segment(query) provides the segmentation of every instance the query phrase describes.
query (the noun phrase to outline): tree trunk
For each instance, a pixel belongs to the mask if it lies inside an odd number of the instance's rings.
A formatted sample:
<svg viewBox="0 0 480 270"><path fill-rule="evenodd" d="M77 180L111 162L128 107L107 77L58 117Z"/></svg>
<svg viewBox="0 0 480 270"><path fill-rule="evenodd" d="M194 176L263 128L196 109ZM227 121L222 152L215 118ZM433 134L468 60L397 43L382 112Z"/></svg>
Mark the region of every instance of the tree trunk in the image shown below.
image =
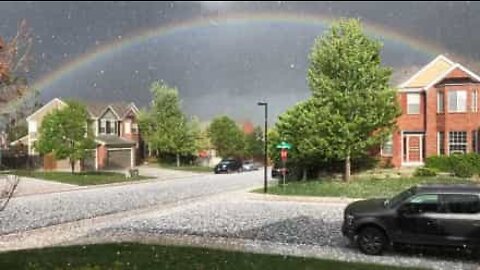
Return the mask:
<svg viewBox="0 0 480 270"><path fill-rule="evenodd" d="M305 181L307 180L307 168L304 167L303 169L303 173L302 180Z"/></svg>
<svg viewBox="0 0 480 270"><path fill-rule="evenodd" d="M71 169L71 173L74 174L75 166L75 161L74 160L70 160Z"/></svg>
<svg viewBox="0 0 480 270"><path fill-rule="evenodd" d="M180 155L178 152L176 155L176 166L179 167L180 167Z"/></svg>
<svg viewBox="0 0 480 270"><path fill-rule="evenodd" d="M345 165L344 180L345 182L349 182L350 180L351 172L351 168L350 155L348 154L345 160Z"/></svg>

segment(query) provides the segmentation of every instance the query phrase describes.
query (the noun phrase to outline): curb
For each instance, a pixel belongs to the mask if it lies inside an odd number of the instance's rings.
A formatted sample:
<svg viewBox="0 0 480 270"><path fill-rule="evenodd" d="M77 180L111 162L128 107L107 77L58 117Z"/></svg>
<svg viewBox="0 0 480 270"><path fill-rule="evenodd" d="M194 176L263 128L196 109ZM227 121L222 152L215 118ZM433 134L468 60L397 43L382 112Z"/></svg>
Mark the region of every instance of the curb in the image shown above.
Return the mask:
<svg viewBox="0 0 480 270"><path fill-rule="evenodd" d="M284 201L288 202L311 203L334 203L341 204L354 202L359 200L363 200L363 198L358 198L336 197L327 197L305 196L289 196L269 194L262 194L249 192L248 197L251 199L261 200L268 201Z"/></svg>

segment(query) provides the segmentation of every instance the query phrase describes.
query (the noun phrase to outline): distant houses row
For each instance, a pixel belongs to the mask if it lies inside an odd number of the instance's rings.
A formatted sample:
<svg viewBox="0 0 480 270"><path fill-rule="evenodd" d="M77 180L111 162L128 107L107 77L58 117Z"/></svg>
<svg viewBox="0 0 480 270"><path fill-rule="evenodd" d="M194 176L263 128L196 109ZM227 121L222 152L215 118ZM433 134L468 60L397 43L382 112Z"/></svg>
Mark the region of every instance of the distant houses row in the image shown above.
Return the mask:
<svg viewBox="0 0 480 270"><path fill-rule="evenodd" d="M480 152L479 130L480 126L479 94L480 90L480 76L462 65L454 62L443 55L439 55L398 87L398 100L403 112L397 122L397 128L393 133L389 141L380 147L377 154L385 161L396 167L419 166L423 164L426 157L437 155L446 155L458 153ZM81 167L98 170L134 167L142 160L145 146L137 124L139 110L134 103L89 103L85 104L90 115L89 125L93 132L97 146ZM37 138L37 131L44 116L53 110L61 108L67 104L56 97L27 118L28 126L28 135L12 143L27 145L29 155L36 155L33 144ZM48 169L60 169L69 165L65 162L56 161L47 155L44 159L44 167ZM4 133L0 138L0 147L6 145L6 139ZM251 130L251 126L244 126L244 131ZM202 156L207 155L206 152L198 154Z"/></svg>

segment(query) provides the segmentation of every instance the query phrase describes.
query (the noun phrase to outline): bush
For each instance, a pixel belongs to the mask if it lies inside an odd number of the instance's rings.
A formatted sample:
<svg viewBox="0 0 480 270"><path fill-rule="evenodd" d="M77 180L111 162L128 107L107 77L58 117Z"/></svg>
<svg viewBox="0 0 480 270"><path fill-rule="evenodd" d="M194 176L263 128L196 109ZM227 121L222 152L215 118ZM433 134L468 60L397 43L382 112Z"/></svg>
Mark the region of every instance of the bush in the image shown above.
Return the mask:
<svg viewBox="0 0 480 270"><path fill-rule="evenodd" d="M474 165L471 164L468 159L464 158L457 158L459 159L455 159L454 165L452 168L452 173L457 177L465 178L469 178L473 176L474 175L476 170Z"/></svg>
<svg viewBox="0 0 480 270"><path fill-rule="evenodd" d="M480 154L474 153L470 153L468 154L453 154L449 156L435 156L427 158L425 163L425 167L435 169L439 171L452 173L456 176L461 177L470 177L476 174L480 174Z"/></svg>
<svg viewBox="0 0 480 270"><path fill-rule="evenodd" d="M451 172L451 156L434 156L426 158L425 163L425 167L428 168L435 169L442 172Z"/></svg>
<svg viewBox="0 0 480 270"><path fill-rule="evenodd" d="M437 169L424 167L420 167L416 169L414 173L414 176L423 177L433 177L437 175Z"/></svg>

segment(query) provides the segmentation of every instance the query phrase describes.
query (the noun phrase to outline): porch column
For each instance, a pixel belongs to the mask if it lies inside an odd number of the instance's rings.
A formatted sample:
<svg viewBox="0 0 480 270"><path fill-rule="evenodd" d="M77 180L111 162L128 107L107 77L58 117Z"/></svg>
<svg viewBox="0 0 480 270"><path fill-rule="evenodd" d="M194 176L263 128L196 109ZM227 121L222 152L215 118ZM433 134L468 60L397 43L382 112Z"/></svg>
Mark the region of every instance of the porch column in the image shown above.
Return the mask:
<svg viewBox="0 0 480 270"><path fill-rule="evenodd" d="M135 147L134 145L132 148L131 146L131 166L132 170L134 168L136 163L135 161L136 157L135 152L136 154Z"/></svg>

